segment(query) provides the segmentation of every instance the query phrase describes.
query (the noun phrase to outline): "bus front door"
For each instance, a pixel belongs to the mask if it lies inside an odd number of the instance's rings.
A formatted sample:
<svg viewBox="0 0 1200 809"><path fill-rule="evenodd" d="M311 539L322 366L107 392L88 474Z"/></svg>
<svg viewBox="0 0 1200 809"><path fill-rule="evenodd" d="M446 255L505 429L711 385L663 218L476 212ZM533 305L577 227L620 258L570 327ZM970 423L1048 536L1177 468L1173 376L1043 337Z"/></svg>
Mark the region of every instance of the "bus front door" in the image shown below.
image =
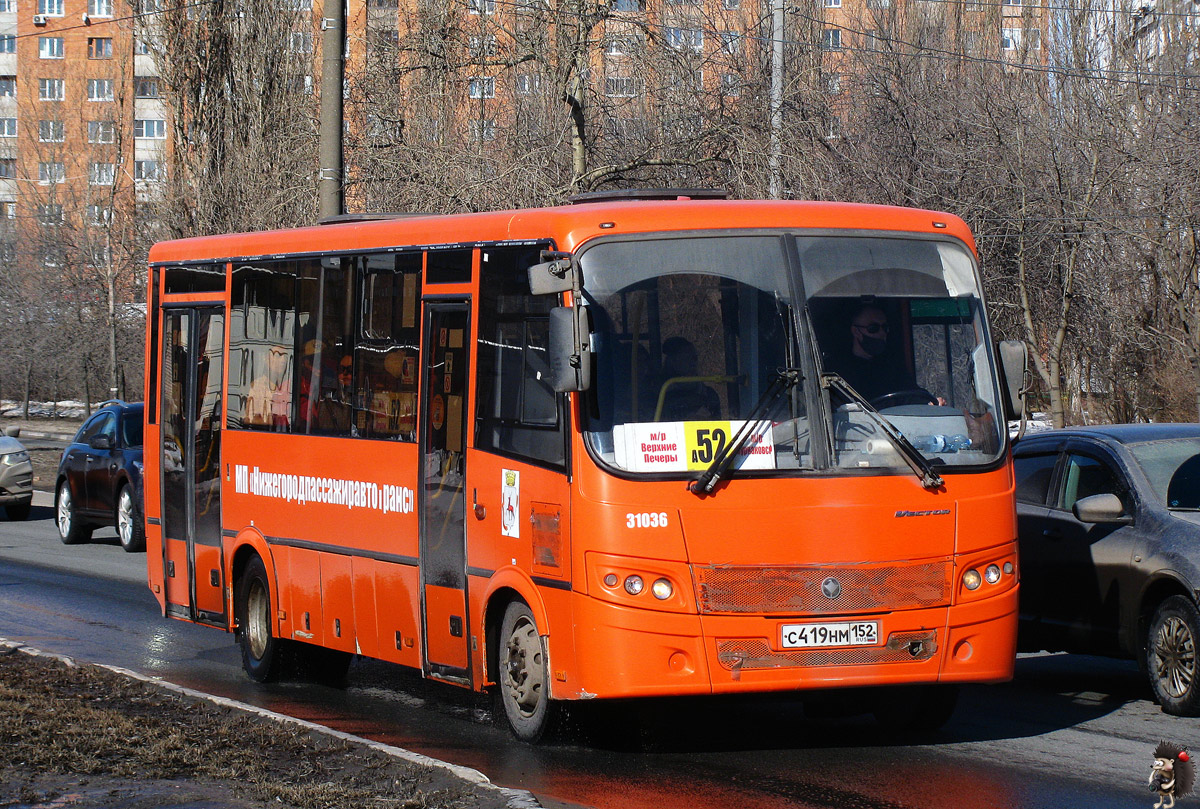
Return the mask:
<svg viewBox="0 0 1200 809"><path fill-rule="evenodd" d="M220 459L221 397L223 377L224 310L221 306L166 306L163 311L161 367L162 371L160 489L162 498L163 564L168 615L225 627L220 499Z"/></svg>
<svg viewBox="0 0 1200 809"><path fill-rule="evenodd" d="M457 682L469 682L468 626L466 610L465 497L465 443L468 408L470 341L468 304L431 302L425 305L425 363L421 391L421 442L422 476L420 492L420 564L426 676Z"/></svg>

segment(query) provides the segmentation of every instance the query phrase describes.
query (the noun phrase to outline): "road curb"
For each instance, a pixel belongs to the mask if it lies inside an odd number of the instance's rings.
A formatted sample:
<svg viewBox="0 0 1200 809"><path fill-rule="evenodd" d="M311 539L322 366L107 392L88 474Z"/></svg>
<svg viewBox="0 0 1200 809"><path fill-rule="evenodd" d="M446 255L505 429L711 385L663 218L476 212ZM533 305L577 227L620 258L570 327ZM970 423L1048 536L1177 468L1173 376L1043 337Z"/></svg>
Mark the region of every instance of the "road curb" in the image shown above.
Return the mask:
<svg viewBox="0 0 1200 809"><path fill-rule="evenodd" d="M365 746L387 755L417 766L441 769L481 789L495 792L505 799L507 809L542 809L542 805L533 794L525 790L506 788L494 784L480 771L337 730L319 724L289 716L227 698L205 693L127 669L106 664L90 662L83 664L93 666L183 695L204 700L217 705L257 715L284 724L289 724L345 741ZM0 647L32 656L55 659L70 667L81 665L71 657L30 647L18 642L0 638Z"/></svg>

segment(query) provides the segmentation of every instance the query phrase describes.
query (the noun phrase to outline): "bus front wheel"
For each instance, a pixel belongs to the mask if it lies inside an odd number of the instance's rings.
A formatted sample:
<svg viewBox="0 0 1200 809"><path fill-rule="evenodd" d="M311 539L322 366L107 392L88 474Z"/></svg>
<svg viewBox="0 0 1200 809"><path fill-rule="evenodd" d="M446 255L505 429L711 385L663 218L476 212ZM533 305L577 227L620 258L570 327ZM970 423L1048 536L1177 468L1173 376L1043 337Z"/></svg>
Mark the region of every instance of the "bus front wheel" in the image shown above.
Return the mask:
<svg viewBox="0 0 1200 809"><path fill-rule="evenodd" d="M268 579L265 567L261 559L255 555L248 563L238 583L236 604L239 642L241 647L243 668L250 678L258 682L268 682L278 679L286 642L272 635L272 619L273 613Z"/></svg>
<svg viewBox="0 0 1200 809"><path fill-rule="evenodd" d="M556 714L556 707L550 699L547 659L543 642L531 610L525 603L517 601L507 606L502 622L499 655L499 688L497 693L509 725L516 738L531 743L536 742L550 729Z"/></svg>

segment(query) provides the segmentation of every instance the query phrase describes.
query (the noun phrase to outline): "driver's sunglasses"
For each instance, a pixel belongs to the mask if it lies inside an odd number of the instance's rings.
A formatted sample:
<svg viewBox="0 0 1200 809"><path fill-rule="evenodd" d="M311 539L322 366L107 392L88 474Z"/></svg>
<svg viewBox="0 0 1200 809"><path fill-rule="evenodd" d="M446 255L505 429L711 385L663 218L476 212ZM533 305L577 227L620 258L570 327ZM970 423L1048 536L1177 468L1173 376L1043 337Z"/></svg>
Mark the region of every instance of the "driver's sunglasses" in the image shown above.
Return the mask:
<svg viewBox="0 0 1200 809"><path fill-rule="evenodd" d="M872 322L867 324L854 324L859 328L871 335L876 335L882 333L888 333L890 327L885 323Z"/></svg>

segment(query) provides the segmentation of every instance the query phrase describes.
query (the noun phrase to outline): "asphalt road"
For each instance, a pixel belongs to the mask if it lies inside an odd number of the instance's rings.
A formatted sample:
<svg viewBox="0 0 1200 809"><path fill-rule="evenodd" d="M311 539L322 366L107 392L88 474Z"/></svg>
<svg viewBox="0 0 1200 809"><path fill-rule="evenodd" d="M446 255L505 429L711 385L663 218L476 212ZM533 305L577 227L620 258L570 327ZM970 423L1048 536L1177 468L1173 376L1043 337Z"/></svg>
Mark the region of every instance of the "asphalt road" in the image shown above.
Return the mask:
<svg viewBox="0 0 1200 809"><path fill-rule="evenodd" d="M402 669L373 661L355 661L345 690L298 682L260 686L243 677L231 635L162 618L145 584L144 555L123 553L111 529L99 531L91 544L67 547L57 539L46 494L39 494L29 523L0 523L0 636L82 659L113 664L279 711L480 770L496 783L531 790L547 806L592 806L601 809L858 807L862 809L1048 807L1151 807L1156 800L1145 787L1154 745L1162 738L1200 749L1200 723L1161 714L1132 663L1062 655L1022 656L1013 684L966 688L955 717L940 733L919 746L889 740L866 718L811 718L792 699L682 700L591 706L573 718L563 741L537 748L521 744L493 724L487 701L459 689L427 682Z"/></svg>

